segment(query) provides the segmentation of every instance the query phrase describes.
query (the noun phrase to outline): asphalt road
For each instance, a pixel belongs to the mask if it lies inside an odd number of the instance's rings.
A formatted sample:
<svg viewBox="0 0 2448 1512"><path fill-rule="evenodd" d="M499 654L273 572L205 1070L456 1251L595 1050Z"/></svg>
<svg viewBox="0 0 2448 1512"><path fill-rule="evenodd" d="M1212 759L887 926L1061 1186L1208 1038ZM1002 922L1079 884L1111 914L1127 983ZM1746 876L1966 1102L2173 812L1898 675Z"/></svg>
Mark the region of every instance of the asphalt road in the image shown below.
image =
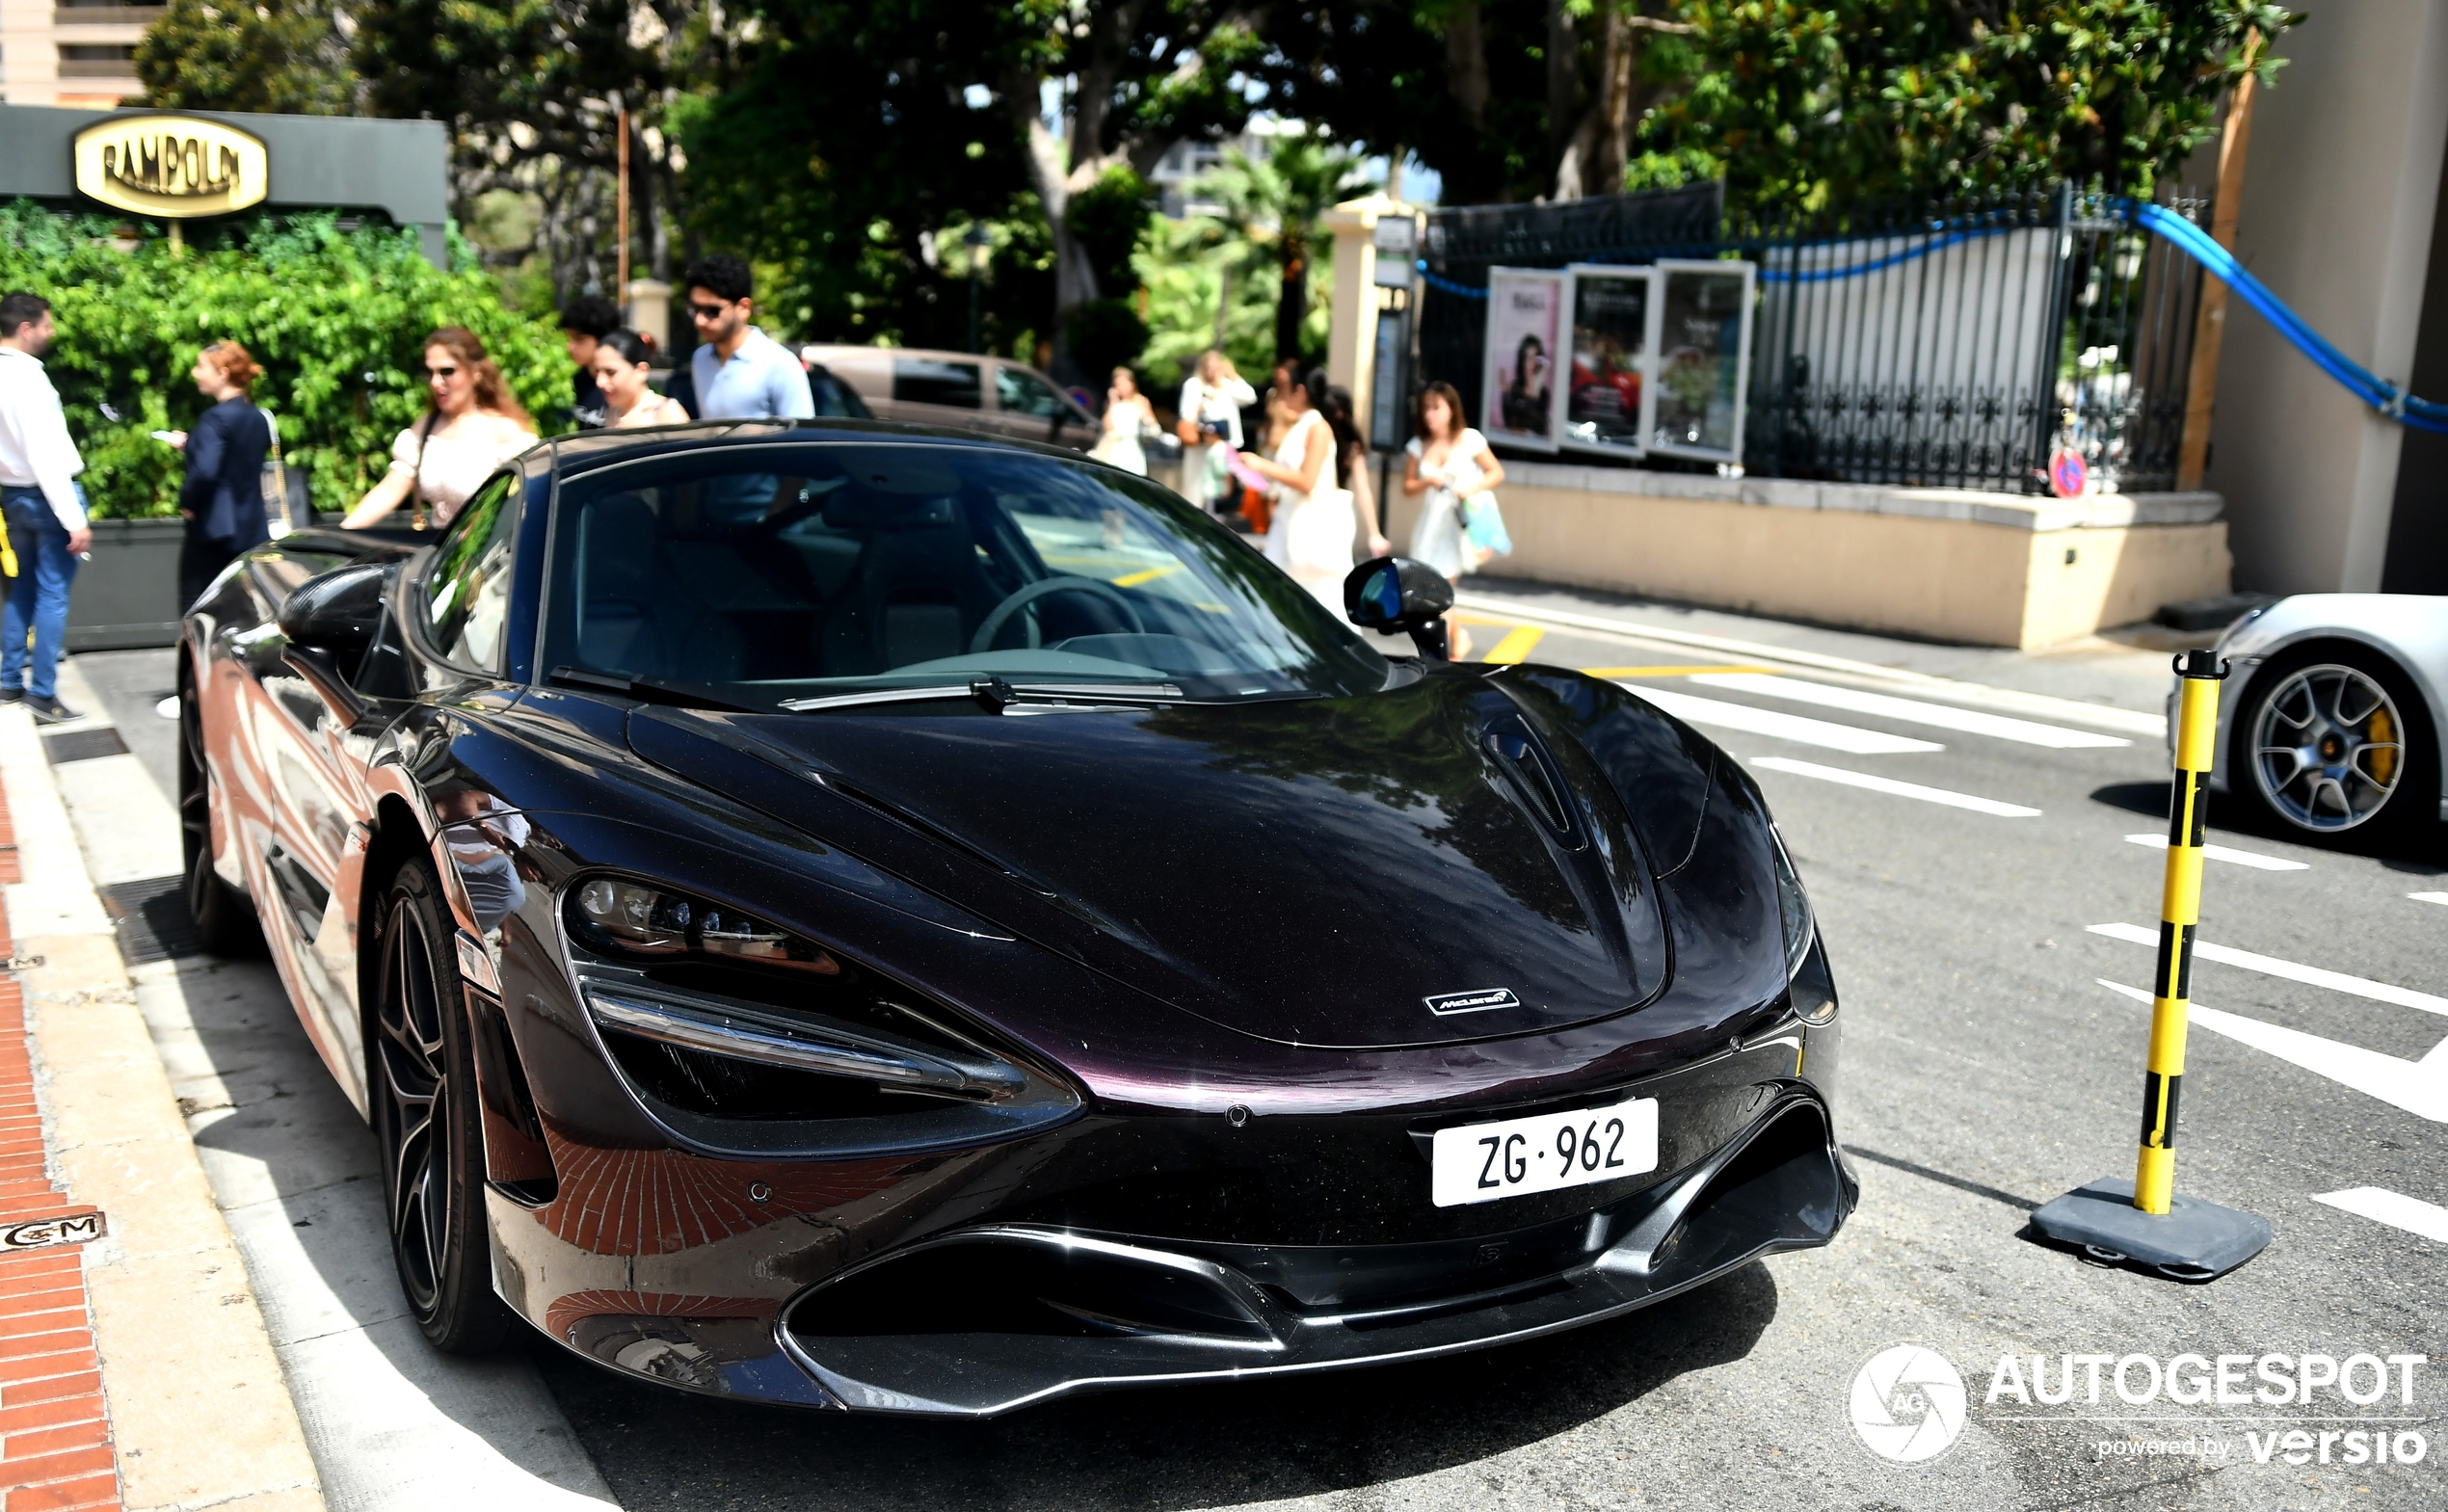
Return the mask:
<svg viewBox="0 0 2448 1512"><path fill-rule="evenodd" d="M1304 1381L1085 1398L974 1426L908 1423L747 1409L652 1392L542 1346L529 1355L578 1441L625 1508L1182 1507L2426 1507L2448 1505L2448 1244L2315 1199L2365 1187L2448 1207L2448 1055L2417 1069L2447 1033L2448 907L2408 894L2448 891L2436 837L2404 856L2308 846L2213 818L2211 840L2262 862L2211 862L2200 940L2267 959L2259 968L2200 962L2177 1168L2179 1190L2263 1214L2277 1235L2260 1259L2210 1286L2189 1286L2085 1260L2029 1237L2029 1211L2075 1184L2132 1172L2147 1006L2101 982L2148 991L2151 950L2100 928L2154 929L2163 855L2126 837L2165 831L2167 751L2142 725L2167 690L2169 643L2091 643L2045 656L1940 648L1564 595L1481 590L1472 598L1480 650L1616 674L1675 700L1759 776L1810 889L1838 976L1847 1034L1838 1127L1864 1182L1862 1207L1832 1248L1763 1261L1661 1309L1525 1347ZM2425 1355L2410 1391L2363 1406L2326 1391L2312 1406L2125 1404L2111 1388L2062 1406L1987 1399L2000 1356L2126 1355ZM1853 1432L1848 1396L1866 1361L1907 1342L1951 1361L1969 1387L1967 1421L1949 1450L1922 1464L1882 1460ZM2421 1464L2355 1465L2255 1458L2253 1434L2372 1428L2424 1436ZM1709 634L2096 705L2092 712L1726 651ZM79 658L123 729L167 683L162 652ZM1532 623L1555 610L1620 621L1630 637ZM1830 771L1974 800L1987 810L1835 780ZM2009 739L1948 709L2009 716L2045 728ZM2321 986L2275 973L2291 966L2345 974ZM1864 692L1917 699L1938 714L1862 700Z"/></svg>

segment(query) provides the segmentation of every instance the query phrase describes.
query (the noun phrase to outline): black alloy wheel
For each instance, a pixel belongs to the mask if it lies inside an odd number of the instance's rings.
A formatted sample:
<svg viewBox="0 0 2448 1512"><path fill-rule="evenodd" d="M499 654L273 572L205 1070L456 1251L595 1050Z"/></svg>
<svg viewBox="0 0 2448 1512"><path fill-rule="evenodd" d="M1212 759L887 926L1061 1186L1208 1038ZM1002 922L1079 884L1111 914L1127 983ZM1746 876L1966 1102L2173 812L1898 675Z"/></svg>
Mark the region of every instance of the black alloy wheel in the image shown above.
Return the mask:
<svg viewBox="0 0 2448 1512"><path fill-rule="evenodd" d="M180 741L178 770L178 801L182 836L184 896L200 943L212 954L226 958L260 954L265 938L247 895L222 879L214 867L211 834L213 800L212 775L205 754L200 707L191 676L182 672L179 693Z"/></svg>
<svg viewBox="0 0 2448 1512"><path fill-rule="evenodd" d="M2309 647L2275 657L2256 673L2232 722L2229 787L2287 830L2299 835L2336 836L2349 832L2402 836L2415 833L2426 819L2435 819L2439 767L2429 715L2411 682L2384 657L2357 646Z"/></svg>
<svg viewBox="0 0 2448 1512"><path fill-rule="evenodd" d="M463 988L451 947L453 930L432 871L420 861L403 868L386 899L368 1057L368 1098L383 1159L386 1206L396 1267L410 1308L430 1342L448 1353L475 1354L495 1348L505 1337L512 1315L492 1289L485 1213L482 1138Z"/></svg>

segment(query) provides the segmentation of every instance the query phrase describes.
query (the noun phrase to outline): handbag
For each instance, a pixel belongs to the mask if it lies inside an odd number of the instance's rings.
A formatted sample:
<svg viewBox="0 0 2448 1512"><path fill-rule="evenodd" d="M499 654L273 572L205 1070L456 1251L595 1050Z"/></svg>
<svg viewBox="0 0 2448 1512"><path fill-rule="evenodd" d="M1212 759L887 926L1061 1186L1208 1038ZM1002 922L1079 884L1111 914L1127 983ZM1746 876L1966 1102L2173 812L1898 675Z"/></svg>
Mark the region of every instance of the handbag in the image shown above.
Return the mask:
<svg viewBox="0 0 2448 1512"><path fill-rule="evenodd" d="M1510 554L1513 546L1497 500L1491 492L1483 491L1462 499L1464 526L1471 544L1483 558Z"/></svg>
<svg viewBox="0 0 2448 1512"><path fill-rule="evenodd" d="M1332 574L1339 577L1350 570L1357 516L1352 491L1342 488L1322 488L1311 492L1287 520L1286 557L1291 570L1297 574Z"/></svg>
<svg viewBox="0 0 2448 1512"><path fill-rule="evenodd" d="M308 483L305 474L291 475L286 469L281 451L277 418L269 410L257 406L257 412L265 418L270 434L270 446L259 477L269 538L278 540L298 527L301 520L311 525L313 519Z"/></svg>

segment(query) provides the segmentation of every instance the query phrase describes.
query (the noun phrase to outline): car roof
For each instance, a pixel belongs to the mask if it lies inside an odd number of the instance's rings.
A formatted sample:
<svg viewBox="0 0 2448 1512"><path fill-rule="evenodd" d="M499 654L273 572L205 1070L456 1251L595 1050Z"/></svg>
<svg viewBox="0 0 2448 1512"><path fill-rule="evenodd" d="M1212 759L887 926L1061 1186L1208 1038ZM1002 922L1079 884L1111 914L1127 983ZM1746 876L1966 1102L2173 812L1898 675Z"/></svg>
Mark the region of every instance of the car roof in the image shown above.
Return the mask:
<svg viewBox="0 0 2448 1512"><path fill-rule="evenodd" d="M568 477L617 463L679 452L781 442L816 445L863 440L920 441L975 450L993 450L1079 462L1082 454L1071 449L923 424L832 417L807 419L731 419L623 430L600 429L551 438L527 453L528 466L554 469Z"/></svg>

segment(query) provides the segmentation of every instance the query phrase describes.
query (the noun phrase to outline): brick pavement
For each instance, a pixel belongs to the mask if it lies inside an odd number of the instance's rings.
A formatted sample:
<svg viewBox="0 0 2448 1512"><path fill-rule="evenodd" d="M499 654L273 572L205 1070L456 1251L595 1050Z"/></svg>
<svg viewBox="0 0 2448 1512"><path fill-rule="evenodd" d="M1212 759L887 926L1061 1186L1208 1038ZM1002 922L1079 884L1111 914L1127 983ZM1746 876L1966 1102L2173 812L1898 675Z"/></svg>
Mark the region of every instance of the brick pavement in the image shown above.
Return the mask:
<svg viewBox="0 0 2448 1512"><path fill-rule="evenodd" d="M38 1509L120 1508L120 1496L110 1425L104 1402L80 1246L67 1244L0 1253L0 1512L34 1512ZM31 1234L17 1226L47 1220L67 1220L93 1213L92 1207L72 1204L49 1173L24 1012L24 992L13 971L0 975L0 1232ZM16 850L4 793L0 793L0 884L18 881ZM15 954L4 905L0 904L0 959Z"/></svg>

